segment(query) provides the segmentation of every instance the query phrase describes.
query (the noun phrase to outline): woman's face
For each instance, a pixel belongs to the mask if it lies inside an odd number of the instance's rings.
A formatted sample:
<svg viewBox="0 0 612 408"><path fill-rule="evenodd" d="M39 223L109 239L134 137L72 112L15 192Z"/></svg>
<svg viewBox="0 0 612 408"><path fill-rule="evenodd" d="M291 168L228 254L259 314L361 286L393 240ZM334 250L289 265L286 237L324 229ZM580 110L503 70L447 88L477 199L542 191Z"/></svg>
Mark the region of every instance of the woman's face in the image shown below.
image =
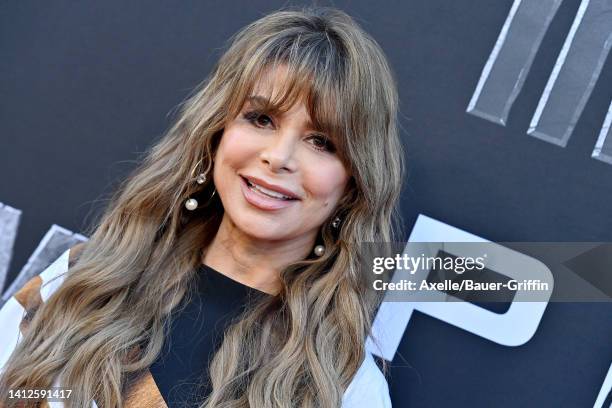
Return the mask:
<svg viewBox="0 0 612 408"><path fill-rule="evenodd" d="M327 140L325 134L314 128L306 108L302 102L298 102L285 113L274 116L262 110L263 102L275 93L275 83L283 79L278 71L270 74L257 85L238 116L225 127L214 161L214 182L231 225L252 238L266 241L289 240L312 243L324 221L328 219L335 210L338 202L345 192L349 177L343 164L335 152L333 140Z"/></svg>

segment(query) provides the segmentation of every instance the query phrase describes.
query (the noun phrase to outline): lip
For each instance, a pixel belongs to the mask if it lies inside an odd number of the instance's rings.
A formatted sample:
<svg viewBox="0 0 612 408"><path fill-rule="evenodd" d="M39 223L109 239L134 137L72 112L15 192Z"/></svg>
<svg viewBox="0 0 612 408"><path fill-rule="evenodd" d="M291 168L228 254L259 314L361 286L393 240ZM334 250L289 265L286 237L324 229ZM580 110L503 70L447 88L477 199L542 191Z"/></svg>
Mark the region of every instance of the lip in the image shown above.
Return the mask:
<svg viewBox="0 0 612 408"><path fill-rule="evenodd" d="M250 204L259 209L269 211L277 210L289 207L295 204L299 200L283 200L272 198L250 189L244 177L240 176L241 189L246 201ZM258 184L256 181L252 181ZM284 194L290 196L287 194L281 193Z"/></svg>
<svg viewBox="0 0 612 408"><path fill-rule="evenodd" d="M297 200L301 199L297 194L290 190L284 188L280 186L268 183L265 181L252 176L241 175L242 178L248 179L251 183L256 184L263 187L268 189L279 193Z"/></svg>

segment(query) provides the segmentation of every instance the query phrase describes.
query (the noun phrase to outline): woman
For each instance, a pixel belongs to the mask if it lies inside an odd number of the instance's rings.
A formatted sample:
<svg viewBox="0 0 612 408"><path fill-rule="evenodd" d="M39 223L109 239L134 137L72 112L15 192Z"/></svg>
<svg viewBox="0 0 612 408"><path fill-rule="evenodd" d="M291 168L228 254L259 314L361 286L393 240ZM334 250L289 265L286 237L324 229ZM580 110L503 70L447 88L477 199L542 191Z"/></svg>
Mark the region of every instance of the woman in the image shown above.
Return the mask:
<svg viewBox="0 0 612 408"><path fill-rule="evenodd" d="M72 249L41 275L39 282L61 278L61 285L32 307L20 327L24 335L4 366L0 384L5 404L9 390L67 384L72 393L65 406L88 407L93 401L100 407L131 406L171 406L170 391L198 378L202 386L190 388L192 406L221 407L377 407L390 406L386 381L364 346L379 299L371 293L359 268L359 246L362 242L391 241L402 172L401 149L396 126L397 94L392 75L380 47L344 13L330 8L272 13L239 31L207 80L183 105L177 122L151 150L137 171L122 185L84 248ZM32 300L32 285L4 307L18 310L19 298ZM188 310L197 311L195 319L186 318ZM209 324L201 331L202 315Z"/></svg>

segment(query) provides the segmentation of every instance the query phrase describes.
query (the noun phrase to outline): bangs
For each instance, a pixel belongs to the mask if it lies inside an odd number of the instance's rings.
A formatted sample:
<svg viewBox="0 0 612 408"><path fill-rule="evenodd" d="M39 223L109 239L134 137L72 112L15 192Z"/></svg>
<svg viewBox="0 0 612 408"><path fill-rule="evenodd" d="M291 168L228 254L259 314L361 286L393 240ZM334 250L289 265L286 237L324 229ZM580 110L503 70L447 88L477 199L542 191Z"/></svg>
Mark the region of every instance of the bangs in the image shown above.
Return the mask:
<svg viewBox="0 0 612 408"><path fill-rule="evenodd" d="M312 37L298 35L287 38L275 38L261 44L259 49L243 61L238 85L233 93L229 109L229 117L236 117L247 101L258 110L274 115L281 115L287 112L297 103L303 102L310 117L312 127L332 139L341 160L348 164L348 156L345 151L347 132L346 124L352 123L349 110L344 107L352 105L343 100L346 96L346 76L343 52L334 45L327 34Z"/></svg>

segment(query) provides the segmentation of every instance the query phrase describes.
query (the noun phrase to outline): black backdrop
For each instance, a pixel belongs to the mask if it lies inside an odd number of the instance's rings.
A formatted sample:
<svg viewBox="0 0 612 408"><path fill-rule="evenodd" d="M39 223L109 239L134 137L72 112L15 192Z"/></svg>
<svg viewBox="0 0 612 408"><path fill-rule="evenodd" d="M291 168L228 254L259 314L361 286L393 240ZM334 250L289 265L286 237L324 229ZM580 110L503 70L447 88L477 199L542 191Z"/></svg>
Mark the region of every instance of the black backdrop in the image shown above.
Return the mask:
<svg viewBox="0 0 612 408"><path fill-rule="evenodd" d="M171 111L210 70L227 38L241 27L268 12L287 5L281 1L83 2L64 1L42 2L14 0L0 3L0 202L22 212L6 285L13 279L53 223L78 233L103 206L103 198L134 166L134 160L167 129L173 118ZM608 57L566 148L556 146L525 134L529 123L581 2L574 0L563 1L544 37L523 87L504 127L465 112L513 2L509 0L414 0L380 2L362 1L336 1L332 4L350 13L381 43L395 71L401 95L401 122L409 172L402 200L406 237L420 213L493 241L612 241L612 165L590 157L612 98L612 60ZM612 311L609 303L549 303L535 336L522 347L505 347L418 312L411 318L389 378L394 407L474 406L479 407L592 407L612 361Z"/></svg>

